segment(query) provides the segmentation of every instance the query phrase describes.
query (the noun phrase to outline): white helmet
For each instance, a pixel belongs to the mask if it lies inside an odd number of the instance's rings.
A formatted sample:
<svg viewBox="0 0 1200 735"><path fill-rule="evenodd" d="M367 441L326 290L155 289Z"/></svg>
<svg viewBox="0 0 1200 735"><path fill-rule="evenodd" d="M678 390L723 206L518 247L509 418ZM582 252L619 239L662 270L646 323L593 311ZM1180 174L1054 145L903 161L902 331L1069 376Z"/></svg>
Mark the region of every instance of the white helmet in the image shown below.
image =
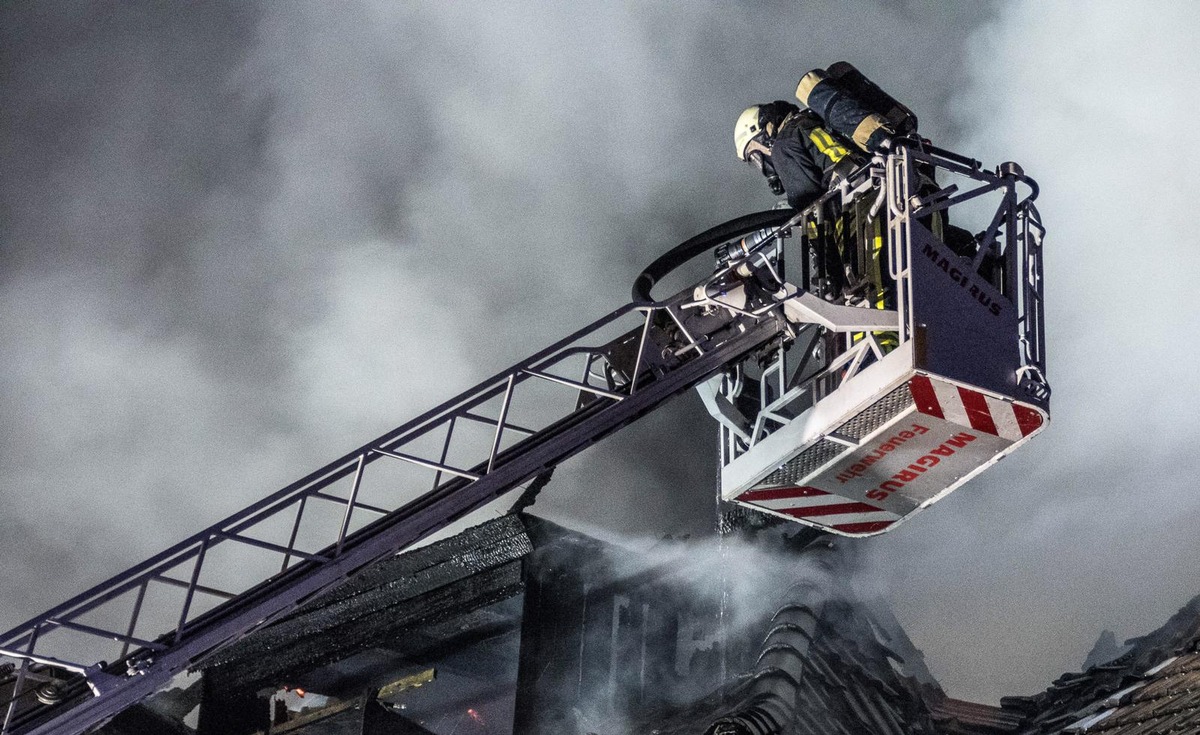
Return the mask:
<svg viewBox="0 0 1200 735"><path fill-rule="evenodd" d="M755 105L745 109L739 116L735 125L734 137L737 157L742 161L746 160L745 152L749 142L762 133L759 123L761 105Z"/></svg>
<svg viewBox="0 0 1200 735"><path fill-rule="evenodd" d="M770 103L748 107L740 115L735 125L734 133L736 153L740 160L747 161L746 148L752 140L758 139L765 145L769 146L777 132L779 127L786 117L799 109L795 105L785 101L776 101Z"/></svg>

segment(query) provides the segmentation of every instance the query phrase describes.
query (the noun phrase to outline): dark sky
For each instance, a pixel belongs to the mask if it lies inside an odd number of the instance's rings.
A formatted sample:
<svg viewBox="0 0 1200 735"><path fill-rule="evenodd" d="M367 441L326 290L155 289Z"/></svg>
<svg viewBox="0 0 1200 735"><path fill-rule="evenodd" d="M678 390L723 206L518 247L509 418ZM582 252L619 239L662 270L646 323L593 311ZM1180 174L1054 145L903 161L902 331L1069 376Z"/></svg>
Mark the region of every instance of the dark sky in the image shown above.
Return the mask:
<svg viewBox="0 0 1200 735"><path fill-rule="evenodd" d="M745 104L788 97L804 71L845 57L917 111L927 136L990 163L1016 159L1043 185L1055 423L1038 441L889 536L866 544L863 584L885 593L951 693L983 699L1033 691L1080 662L1103 626L1129 637L1151 629L1200 588L1193 412L1199 404L1192 283L1199 271L1192 199L1200 169L1188 132L1200 108L1200 56L1192 48L1200 20L1192 5L905 2L762 2L746 8L678 2L508 3L5 3L0 8L0 422L0 555L0 626L14 624L258 498L623 303L634 275L660 252L710 225L772 203L760 180L732 156L731 125ZM536 507L555 520L595 524L636 543L711 524L714 437L690 396L564 467Z"/></svg>

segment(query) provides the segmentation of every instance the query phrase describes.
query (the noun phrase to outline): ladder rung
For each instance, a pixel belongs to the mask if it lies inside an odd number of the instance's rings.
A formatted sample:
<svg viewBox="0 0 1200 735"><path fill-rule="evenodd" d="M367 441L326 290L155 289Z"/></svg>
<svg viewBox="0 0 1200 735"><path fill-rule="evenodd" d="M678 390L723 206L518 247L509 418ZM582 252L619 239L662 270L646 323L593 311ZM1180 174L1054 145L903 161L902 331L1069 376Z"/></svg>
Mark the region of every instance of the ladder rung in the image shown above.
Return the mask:
<svg viewBox="0 0 1200 735"><path fill-rule="evenodd" d="M571 387L597 395L619 401L624 400L627 396L622 394L602 389L577 381L534 370L526 369L522 372L534 377Z"/></svg>
<svg viewBox="0 0 1200 735"><path fill-rule="evenodd" d="M202 585L194 585L196 591L226 599L232 599L236 597L236 594L230 593L214 588ZM149 576L150 579L173 586L185 589L189 588L191 585L185 581L157 574Z"/></svg>
<svg viewBox="0 0 1200 735"><path fill-rule="evenodd" d="M309 497L317 498L335 502L344 505L348 503L348 499L320 492L312 492ZM392 511L375 506L358 502L354 504L354 509L361 509L381 515L386 515Z"/></svg>
<svg viewBox="0 0 1200 735"><path fill-rule="evenodd" d="M474 481L480 479L480 475L472 473L437 462L391 451L376 448L372 450L382 455L435 470L448 473Z"/></svg>
<svg viewBox="0 0 1200 735"><path fill-rule="evenodd" d="M59 627L113 640L136 645L154 650L165 650L165 645L127 635L70 621L52 619L45 622L49 625L54 625Z"/></svg>
<svg viewBox="0 0 1200 735"><path fill-rule="evenodd" d="M242 543L264 549L284 554L288 554L302 558L307 560L325 562L329 560L328 557L301 551L296 549L231 533L216 533L216 537Z"/></svg>

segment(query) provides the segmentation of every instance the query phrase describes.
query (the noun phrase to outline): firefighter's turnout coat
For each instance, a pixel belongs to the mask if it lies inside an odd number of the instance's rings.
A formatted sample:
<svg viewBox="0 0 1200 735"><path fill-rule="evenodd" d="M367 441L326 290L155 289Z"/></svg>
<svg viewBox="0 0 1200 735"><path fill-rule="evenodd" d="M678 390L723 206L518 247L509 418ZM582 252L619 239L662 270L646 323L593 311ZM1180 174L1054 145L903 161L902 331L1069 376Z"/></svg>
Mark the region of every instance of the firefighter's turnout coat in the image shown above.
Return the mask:
<svg viewBox="0 0 1200 735"><path fill-rule="evenodd" d="M822 121L813 111L805 109L789 114L781 124L770 149L772 163L786 192L788 203L796 209L802 209L827 191L834 171L839 165L852 166L861 162L860 153L849 149L823 126Z"/></svg>

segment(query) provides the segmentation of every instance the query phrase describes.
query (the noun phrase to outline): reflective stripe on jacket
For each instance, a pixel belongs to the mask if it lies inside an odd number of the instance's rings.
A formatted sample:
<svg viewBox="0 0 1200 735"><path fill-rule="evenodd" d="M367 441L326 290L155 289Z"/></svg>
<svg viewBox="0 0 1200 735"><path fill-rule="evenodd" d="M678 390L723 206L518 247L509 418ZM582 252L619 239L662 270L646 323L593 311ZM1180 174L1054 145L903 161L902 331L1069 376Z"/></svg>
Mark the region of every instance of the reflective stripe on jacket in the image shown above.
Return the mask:
<svg viewBox="0 0 1200 735"><path fill-rule="evenodd" d="M788 204L797 209L802 209L822 195L828 188L832 171L837 164L847 157L856 162L861 159L861 154L850 150L824 128L819 117L809 110L802 110L788 116L781 124L771 148L771 160L787 195Z"/></svg>

